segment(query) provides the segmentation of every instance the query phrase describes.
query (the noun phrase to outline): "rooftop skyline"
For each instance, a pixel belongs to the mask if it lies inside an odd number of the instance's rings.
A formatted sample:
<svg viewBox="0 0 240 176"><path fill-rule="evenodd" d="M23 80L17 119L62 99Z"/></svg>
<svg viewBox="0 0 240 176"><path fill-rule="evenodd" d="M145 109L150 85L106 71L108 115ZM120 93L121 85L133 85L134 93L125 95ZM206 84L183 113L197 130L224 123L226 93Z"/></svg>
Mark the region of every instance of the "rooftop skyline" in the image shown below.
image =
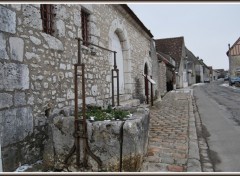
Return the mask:
<svg viewBox="0 0 240 176"><path fill-rule="evenodd" d="M152 33L155 39L171 38L183 36L187 48L197 57L204 60L205 64L214 68L212 69L222 69L229 70L229 62L226 53L228 50L228 44L233 45L240 36L240 23L238 23L238 18L240 15L240 3L167 3L129 3L128 5L143 23Z"/></svg>

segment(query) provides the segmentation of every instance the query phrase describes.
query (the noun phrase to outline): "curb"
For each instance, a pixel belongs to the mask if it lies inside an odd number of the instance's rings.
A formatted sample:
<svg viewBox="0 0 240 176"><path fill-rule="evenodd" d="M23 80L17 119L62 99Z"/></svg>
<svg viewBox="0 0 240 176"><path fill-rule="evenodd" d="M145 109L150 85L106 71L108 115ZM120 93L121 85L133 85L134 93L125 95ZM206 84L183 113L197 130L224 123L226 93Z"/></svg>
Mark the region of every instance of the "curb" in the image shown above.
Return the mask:
<svg viewBox="0 0 240 176"><path fill-rule="evenodd" d="M201 162L202 172L214 172L214 167L209 156L209 147L206 139L207 138L202 135L203 128L202 130L202 123L200 115L198 111L198 107L197 107L195 98L193 97L192 105L193 105L194 114L196 122L196 127L198 140L199 150L200 160Z"/></svg>
<svg viewBox="0 0 240 176"><path fill-rule="evenodd" d="M189 149L187 165L187 172L202 172L202 169L200 159L200 152L199 148L197 132L196 125L196 117L194 113L193 89L192 91L191 89L191 94L188 103L189 108L188 114L189 112L189 123L188 127L189 141Z"/></svg>

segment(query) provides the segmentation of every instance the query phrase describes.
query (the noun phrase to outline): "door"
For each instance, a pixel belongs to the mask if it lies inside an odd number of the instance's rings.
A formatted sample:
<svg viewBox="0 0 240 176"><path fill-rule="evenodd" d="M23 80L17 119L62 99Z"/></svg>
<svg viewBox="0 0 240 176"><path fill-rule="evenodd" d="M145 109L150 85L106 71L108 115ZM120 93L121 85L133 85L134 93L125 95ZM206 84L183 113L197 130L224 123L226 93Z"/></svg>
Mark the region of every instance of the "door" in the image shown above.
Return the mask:
<svg viewBox="0 0 240 176"><path fill-rule="evenodd" d="M116 57L116 61L117 67L119 70L119 92L120 94L124 94L124 77L123 60L123 56L121 43L117 34L115 32L112 40L112 50L117 52ZM116 93L117 91L117 81L118 80L114 79L114 89ZM112 63L114 63L114 58L112 58Z"/></svg>

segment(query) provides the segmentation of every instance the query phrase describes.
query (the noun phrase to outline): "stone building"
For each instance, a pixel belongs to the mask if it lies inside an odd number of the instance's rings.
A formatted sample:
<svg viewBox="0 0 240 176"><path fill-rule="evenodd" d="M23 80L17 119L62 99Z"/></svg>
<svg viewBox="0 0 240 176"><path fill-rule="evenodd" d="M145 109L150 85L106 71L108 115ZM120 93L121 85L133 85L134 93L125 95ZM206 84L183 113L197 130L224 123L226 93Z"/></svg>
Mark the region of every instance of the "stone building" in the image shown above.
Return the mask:
<svg viewBox="0 0 240 176"><path fill-rule="evenodd" d="M199 65L199 62L197 58L189 49L185 48L187 57L187 62L185 64L185 69L187 69L187 76L188 86L189 86L196 83L197 79L197 74L196 74L198 69L199 69L197 65Z"/></svg>
<svg viewBox="0 0 240 176"><path fill-rule="evenodd" d="M161 53L157 53L160 64L161 69L159 70L162 70L160 74L159 75L160 84L159 85L161 92L161 96L164 96L167 91L172 91L170 90L176 89L176 80L175 67L176 63L175 60L168 55L160 52Z"/></svg>
<svg viewBox="0 0 240 176"><path fill-rule="evenodd" d="M230 43L229 45L229 49L226 54L227 54L227 55L229 59L229 76L234 76L232 77L239 76L240 76L240 37L230 48Z"/></svg>
<svg viewBox="0 0 240 176"><path fill-rule="evenodd" d="M158 39L155 40L156 44L156 50L158 53L161 52L170 56L176 61L176 71L175 69L176 75L176 88L184 88L182 87L186 86L187 80L186 73L184 70L184 63L186 59L186 53L185 48L184 37L178 37L174 38Z"/></svg>
<svg viewBox="0 0 240 176"><path fill-rule="evenodd" d="M50 117L60 112L71 113L74 105L74 69L73 64L77 63L78 50L76 37L108 49L117 51L117 64L120 74L120 92L122 101L140 97L145 98L145 89L144 78L141 74L145 71L155 79L156 74L153 74L153 64L157 59L151 56L151 44L153 35L150 32L131 10L127 5L107 4L79 4L75 5L67 4L42 5L38 4L0 4L0 11L0 121L1 141L3 164L4 171L11 171L22 163L32 163L41 158L43 151L43 147L46 142L47 137L47 124ZM113 54L105 50L87 44L83 42L82 51L82 62L86 64L86 103L104 106L111 104L111 70L113 66ZM184 53L179 51L176 56L177 60L180 65ZM154 87L156 99L158 95L158 83ZM185 45L182 37L181 40L181 45ZM79 95L81 95L81 90L78 91ZM81 98L78 103L81 105Z"/></svg>

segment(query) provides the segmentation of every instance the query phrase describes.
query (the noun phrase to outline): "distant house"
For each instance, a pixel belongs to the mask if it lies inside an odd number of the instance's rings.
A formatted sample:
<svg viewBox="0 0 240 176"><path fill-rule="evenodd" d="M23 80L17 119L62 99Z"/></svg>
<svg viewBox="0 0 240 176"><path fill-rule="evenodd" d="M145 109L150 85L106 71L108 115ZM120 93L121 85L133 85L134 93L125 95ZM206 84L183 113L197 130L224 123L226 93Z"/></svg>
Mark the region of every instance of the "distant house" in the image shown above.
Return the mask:
<svg viewBox="0 0 240 176"><path fill-rule="evenodd" d="M218 71L214 69L213 68L213 73L212 80L217 80L218 78Z"/></svg>
<svg viewBox="0 0 240 176"><path fill-rule="evenodd" d="M208 66L209 70L209 76L210 80L213 80L213 70L212 66Z"/></svg>
<svg viewBox="0 0 240 176"><path fill-rule="evenodd" d="M198 70L197 65L199 65L199 63L198 59L191 51L186 48L185 48L186 50L187 62L185 62L185 68L187 72L187 79L188 85L191 85L196 83L197 81L196 71Z"/></svg>
<svg viewBox="0 0 240 176"><path fill-rule="evenodd" d="M237 41L230 47L230 43L229 45L229 49L226 54L227 54L227 55L229 59L229 76L240 76L240 36Z"/></svg>
<svg viewBox="0 0 240 176"><path fill-rule="evenodd" d="M225 71L223 70L225 69L215 69L218 73L218 78L224 78L226 75Z"/></svg>
<svg viewBox="0 0 240 176"><path fill-rule="evenodd" d="M184 71L184 63L186 59L186 53L185 48L184 37L177 37L175 38L156 39L155 41L156 43L156 51L159 53L163 53L168 55L174 59L175 59L176 63L176 71L175 69L176 77L176 88L180 88L188 86L187 85L186 73Z"/></svg>
<svg viewBox="0 0 240 176"><path fill-rule="evenodd" d="M203 78L204 77L203 74L203 70L204 64L203 66L203 61L201 58L200 60L198 56L197 58L198 62L197 63L195 66L196 78L196 83L202 83L204 81Z"/></svg>
<svg viewBox="0 0 240 176"><path fill-rule="evenodd" d="M174 59L170 56L161 52L159 53L157 53L158 59L162 66L163 67L165 67L165 74L161 75L163 76L159 75L162 77L161 81L161 85L163 85L164 86L159 89L163 91L161 95L165 95L163 94L167 92L165 91L170 91L174 89L176 89L176 78L175 69L176 63ZM159 86L160 88L160 85Z"/></svg>

